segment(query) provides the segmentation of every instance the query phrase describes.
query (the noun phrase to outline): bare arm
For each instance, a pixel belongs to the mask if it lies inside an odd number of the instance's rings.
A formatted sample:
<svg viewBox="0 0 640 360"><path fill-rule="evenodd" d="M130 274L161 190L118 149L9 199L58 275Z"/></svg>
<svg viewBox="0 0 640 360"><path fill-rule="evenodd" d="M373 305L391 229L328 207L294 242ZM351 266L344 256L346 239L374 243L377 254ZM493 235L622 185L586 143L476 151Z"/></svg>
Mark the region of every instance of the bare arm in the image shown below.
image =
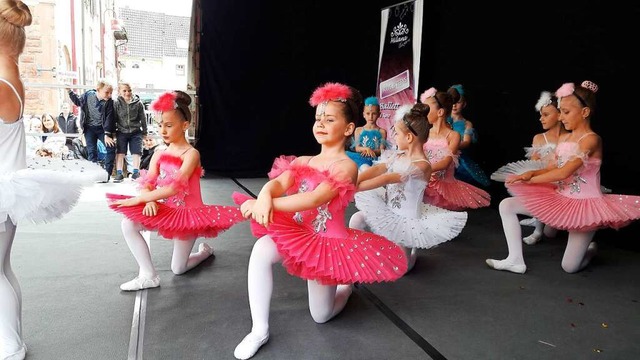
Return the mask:
<svg viewBox="0 0 640 360"><path fill-rule="evenodd" d="M444 170L453 162L453 156L447 156L439 161L431 164L431 170L434 172ZM450 135L449 144L449 149L452 154L457 154L459 149L460 137L458 133L453 130Z"/></svg>

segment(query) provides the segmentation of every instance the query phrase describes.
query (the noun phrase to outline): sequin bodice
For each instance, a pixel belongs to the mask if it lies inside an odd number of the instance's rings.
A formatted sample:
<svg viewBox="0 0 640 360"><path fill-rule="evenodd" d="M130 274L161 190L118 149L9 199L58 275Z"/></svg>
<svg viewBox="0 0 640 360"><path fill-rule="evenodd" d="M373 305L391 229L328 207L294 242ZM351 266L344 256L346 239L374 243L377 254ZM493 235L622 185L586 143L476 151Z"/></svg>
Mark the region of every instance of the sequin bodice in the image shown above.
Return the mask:
<svg viewBox="0 0 640 360"><path fill-rule="evenodd" d="M388 206L391 211L399 215L411 218L420 218L422 201L427 182L424 178L424 174L409 158L401 156L393 150L388 150L382 156L387 165L387 172L401 174L402 180L400 183L389 184L385 186L385 199ZM394 153L385 160L387 152Z"/></svg>
<svg viewBox="0 0 640 360"><path fill-rule="evenodd" d="M200 188L200 181L203 171L201 167L196 168L188 179L179 179L179 170L182 164L182 158L165 152L160 157L158 161L159 172L157 179L157 187L171 186L178 191L176 194L163 200L166 205L172 207L179 207L183 206L190 207L198 207L203 205Z"/></svg>
<svg viewBox="0 0 640 360"><path fill-rule="evenodd" d="M569 161L579 157L583 157L583 165L574 172L574 173L564 180L558 182L558 192L565 196L573 198L590 198L602 196L600 184L600 174L601 160L589 158L581 155L578 143L574 142L560 142L556 148L557 166L562 167Z"/></svg>
<svg viewBox="0 0 640 360"><path fill-rule="evenodd" d="M379 149L382 144L384 140L381 133L379 129L373 129L369 130L364 128L361 133L357 142L357 146L363 146L375 150Z"/></svg>
<svg viewBox="0 0 640 360"><path fill-rule="evenodd" d="M431 164L435 164L446 157L451 156L451 152L449 149L448 140L445 138L429 138L425 144L424 147L427 157ZM446 169L438 171L432 173L432 178L437 180L454 181L455 161L455 156L453 160Z"/></svg>
<svg viewBox="0 0 640 360"><path fill-rule="evenodd" d="M338 190L338 195L326 203L315 208L303 211L297 212L293 215L293 219L302 226L310 228L316 233L334 237L342 237L347 236L347 229L345 225L345 211L348 204L353 198L355 186L351 183L349 187L343 185ZM321 171L305 165L292 165L291 170L295 180L294 186L290 188L287 194L303 193L312 191L320 184L326 180L333 184L337 184L340 182L330 177L332 176L326 171Z"/></svg>

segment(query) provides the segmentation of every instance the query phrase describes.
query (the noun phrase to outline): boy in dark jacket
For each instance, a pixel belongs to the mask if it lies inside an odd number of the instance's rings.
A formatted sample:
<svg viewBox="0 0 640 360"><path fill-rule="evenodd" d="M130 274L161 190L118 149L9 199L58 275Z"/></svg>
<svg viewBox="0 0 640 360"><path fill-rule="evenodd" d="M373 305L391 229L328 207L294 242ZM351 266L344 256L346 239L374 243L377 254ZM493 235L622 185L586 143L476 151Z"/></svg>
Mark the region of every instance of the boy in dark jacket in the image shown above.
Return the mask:
<svg viewBox="0 0 640 360"><path fill-rule="evenodd" d="M133 94L129 83L122 82L118 86L119 95L114 105L116 117L117 137L116 164L116 175L113 182L121 182L124 178L123 170L124 158L128 149L132 157L133 169L128 169L132 174L132 179L136 180L139 176L140 162L142 151L142 140L147 134L147 126L144 106L137 95Z"/></svg>
<svg viewBox="0 0 640 360"><path fill-rule="evenodd" d="M78 130L77 119L75 115L70 111L70 107L67 102L63 102L61 106L61 111L57 118L58 127L66 134L78 134ZM76 137L66 137L66 147L70 150L70 154L74 154L73 139Z"/></svg>
<svg viewBox="0 0 640 360"><path fill-rule="evenodd" d="M80 119L80 127L84 133L89 161L98 162L98 140L101 140L106 146L107 153L105 157L105 169L109 175L105 182L108 182L114 166L115 154L115 141L116 129L114 111L114 102L111 98L113 87L110 83L105 80L99 80L95 90L90 90L79 96L71 90L67 89L71 100L75 105L80 107L82 111Z"/></svg>

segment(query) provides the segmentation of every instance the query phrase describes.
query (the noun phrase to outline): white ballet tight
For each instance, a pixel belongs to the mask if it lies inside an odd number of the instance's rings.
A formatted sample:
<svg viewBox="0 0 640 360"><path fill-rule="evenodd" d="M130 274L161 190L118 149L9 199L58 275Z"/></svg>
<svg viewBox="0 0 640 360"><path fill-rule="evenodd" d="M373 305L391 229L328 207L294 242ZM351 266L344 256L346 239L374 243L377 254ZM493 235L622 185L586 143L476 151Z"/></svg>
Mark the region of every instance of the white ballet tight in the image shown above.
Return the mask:
<svg viewBox="0 0 640 360"><path fill-rule="evenodd" d="M22 296L20 287L17 279L11 267L10 256L13 241L15 237L16 227L9 218L4 222L5 231L0 232L0 358L4 358L10 354L17 352L22 346L21 310L22 304Z"/></svg>
<svg viewBox="0 0 640 360"><path fill-rule="evenodd" d="M502 200L499 206L499 210L507 243L509 254L506 260L513 264L524 264L521 235L521 229L517 214L519 214L531 216L518 198L512 197ZM595 253L594 251L587 251L596 231L585 232L573 231L569 231L567 244L561 265L564 270L569 273L574 273L579 271L586 267Z"/></svg>
<svg viewBox="0 0 640 360"><path fill-rule="evenodd" d="M370 230L366 222L364 213L362 211L358 211L352 215L349 221L349 227L354 229L363 230ZM404 250L406 257L408 260L408 266L407 273L414 267L417 257L416 248L408 248L401 245L397 245ZM392 241L392 239L388 239Z"/></svg>
<svg viewBox="0 0 640 360"><path fill-rule="evenodd" d="M131 251L139 266L139 277L150 278L156 277L157 273L152 261L149 246L142 233L145 229L139 224L125 218L122 221L121 226L123 235ZM191 251L196 239L190 240L174 240L173 255L172 254L171 268L174 274L179 275L184 273L196 266L211 255L208 251L203 251L191 254Z"/></svg>
<svg viewBox="0 0 640 360"><path fill-rule="evenodd" d="M251 332L257 339L269 333L269 319L270 305L273 289L273 265L281 261L282 257L277 250L276 243L267 235L257 240L251 252L248 269L248 291L252 322L252 328ZM344 308L351 293L351 285L328 286L309 280L308 285L309 308L313 320L318 323L325 323L336 315Z"/></svg>

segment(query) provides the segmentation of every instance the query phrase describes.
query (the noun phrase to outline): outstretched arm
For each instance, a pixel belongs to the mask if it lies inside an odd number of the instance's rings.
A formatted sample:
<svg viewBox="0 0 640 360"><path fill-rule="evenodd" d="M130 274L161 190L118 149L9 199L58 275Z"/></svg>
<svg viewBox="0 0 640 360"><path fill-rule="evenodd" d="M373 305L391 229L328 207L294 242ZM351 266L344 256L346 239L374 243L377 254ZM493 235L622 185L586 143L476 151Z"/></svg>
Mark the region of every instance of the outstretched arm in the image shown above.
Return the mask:
<svg viewBox="0 0 640 360"><path fill-rule="evenodd" d="M459 144L459 149L464 149L468 148L471 144L473 140L473 132L475 131L473 125L470 121L465 121L465 130Z"/></svg>

